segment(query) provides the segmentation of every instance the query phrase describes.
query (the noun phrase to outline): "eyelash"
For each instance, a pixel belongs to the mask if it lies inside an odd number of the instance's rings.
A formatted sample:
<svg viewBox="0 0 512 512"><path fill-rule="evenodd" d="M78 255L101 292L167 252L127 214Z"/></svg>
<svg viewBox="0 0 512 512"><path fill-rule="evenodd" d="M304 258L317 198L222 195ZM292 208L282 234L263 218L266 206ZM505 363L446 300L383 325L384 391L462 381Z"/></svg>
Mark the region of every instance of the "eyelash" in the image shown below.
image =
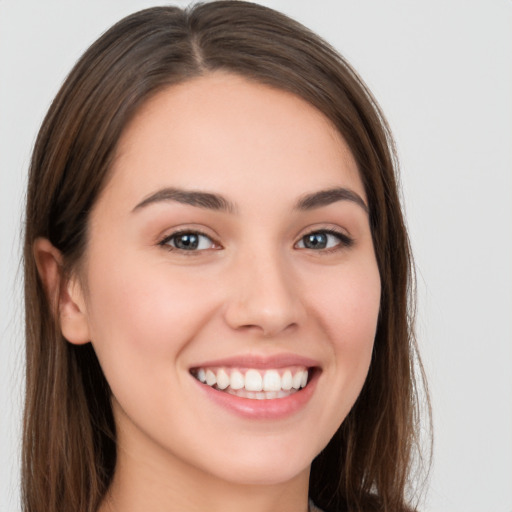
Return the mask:
<svg viewBox="0 0 512 512"><path fill-rule="evenodd" d="M335 252L352 246L354 242L352 238L345 234L333 229L318 229L310 232L304 235L294 245L295 249L299 243L304 244L305 239L313 235L327 235L332 236L338 239L338 243L331 247L319 249L315 249L306 247L298 247L298 249L304 249L325 254ZM178 251L182 253L187 253L187 255L197 254L207 249L197 249L197 247L193 249L184 249L171 245L170 242L186 235L207 238L211 243L219 248L221 246L207 234L197 230L181 230L168 235L159 242L158 245L163 247L170 251ZM214 247L210 247L209 249L214 249Z"/></svg>

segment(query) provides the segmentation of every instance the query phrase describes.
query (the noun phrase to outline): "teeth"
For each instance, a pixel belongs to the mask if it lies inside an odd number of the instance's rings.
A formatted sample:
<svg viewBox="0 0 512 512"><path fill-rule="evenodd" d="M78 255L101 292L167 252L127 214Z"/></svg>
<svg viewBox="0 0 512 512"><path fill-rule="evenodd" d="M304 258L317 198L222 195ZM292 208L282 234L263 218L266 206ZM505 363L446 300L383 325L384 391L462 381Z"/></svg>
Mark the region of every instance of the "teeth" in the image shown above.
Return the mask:
<svg viewBox="0 0 512 512"><path fill-rule="evenodd" d="M308 373L309 372L306 371L302 372L302 376L301 383L300 387L304 388L306 386L308 379Z"/></svg>
<svg viewBox="0 0 512 512"><path fill-rule="evenodd" d="M230 385L231 389L236 390L238 390L244 388L245 384L245 380L243 374L236 370L231 373Z"/></svg>
<svg viewBox="0 0 512 512"><path fill-rule="evenodd" d="M295 389L300 389L303 377L302 372L298 372L293 376L292 383L292 387ZM208 371L207 374L208 376Z"/></svg>
<svg viewBox="0 0 512 512"><path fill-rule="evenodd" d="M205 381L206 383L206 375L205 370L201 368L201 369L198 370L197 375L198 380L204 383Z"/></svg>
<svg viewBox="0 0 512 512"><path fill-rule="evenodd" d="M207 385L212 386L216 384L216 375L211 370L207 370L206 373L206 384L209 384Z"/></svg>
<svg viewBox="0 0 512 512"><path fill-rule="evenodd" d="M292 383L293 381L291 372L288 370L284 372L284 373L281 380L281 385L283 390L290 390L292 387Z"/></svg>
<svg viewBox="0 0 512 512"><path fill-rule="evenodd" d="M281 384L281 378L279 374L276 370L270 370L265 372L263 379L263 390L268 391L277 391L281 390L282 385Z"/></svg>
<svg viewBox="0 0 512 512"><path fill-rule="evenodd" d="M245 371L245 376L243 372L235 369L231 370L225 368L211 369L199 368L195 373L196 378L201 382L205 383L220 390L224 390L229 393L246 398L259 399L272 399L285 397L306 386L308 381L308 370L304 368L287 369L281 374L279 370L275 369L263 370L249 369Z"/></svg>
<svg viewBox="0 0 512 512"><path fill-rule="evenodd" d="M226 371L222 369L220 369L217 373L216 377L217 383L218 388L222 390L223 390L229 386L230 382L230 378Z"/></svg>
<svg viewBox="0 0 512 512"><path fill-rule="evenodd" d="M254 370L248 370L245 375L245 389L248 391L262 391L263 387L263 381L262 377L258 371Z"/></svg>

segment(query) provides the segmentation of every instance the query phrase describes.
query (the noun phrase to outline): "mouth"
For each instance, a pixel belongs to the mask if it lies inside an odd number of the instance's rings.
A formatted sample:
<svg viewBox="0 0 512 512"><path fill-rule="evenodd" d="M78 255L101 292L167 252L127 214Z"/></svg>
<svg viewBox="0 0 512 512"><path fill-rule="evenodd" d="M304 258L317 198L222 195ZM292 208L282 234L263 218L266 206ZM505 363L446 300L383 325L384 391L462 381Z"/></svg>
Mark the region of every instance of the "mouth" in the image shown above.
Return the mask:
<svg viewBox="0 0 512 512"><path fill-rule="evenodd" d="M242 398L257 400L271 400L282 399L292 396L307 387L318 368L298 365L288 367L263 369L247 367L243 368L238 368L222 366L202 367L193 368L189 371L193 377L203 384L218 391Z"/></svg>

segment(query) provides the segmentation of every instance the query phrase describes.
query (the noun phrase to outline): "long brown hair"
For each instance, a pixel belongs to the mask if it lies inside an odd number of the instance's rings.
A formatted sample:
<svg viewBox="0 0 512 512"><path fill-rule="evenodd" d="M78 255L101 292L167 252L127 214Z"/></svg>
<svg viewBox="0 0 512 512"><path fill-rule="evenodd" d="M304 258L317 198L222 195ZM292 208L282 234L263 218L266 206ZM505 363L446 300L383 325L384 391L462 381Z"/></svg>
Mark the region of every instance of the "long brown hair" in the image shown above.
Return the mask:
<svg viewBox="0 0 512 512"><path fill-rule="evenodd" d="M77 346L66 343L45 293L34 262L33 247L36 237L45 237L61 252L66 273L76 268L87 244L88 215L106 182L121 132L143 102L161 89L215 70L223 70L297 94L324 113L340 131L357 161L369 203L371 229L382 284L381 307L372 361L366 383L353 409L329 443L313 462L309 496L326 511L407 511L405 492L418 430L418 402L414 367L419 368L412 328L411 257L397 190L396 163L392 138L382 112L359 76L328 44L296 22L268 8L240 1L219 1L184 9L160 7L143 10L120 21L95 42L76 64L52 104L40 130L31 161L26 214L25 253L26 355L27 359L23 451L22 499L25 512L95 512L111 481L116 463L115 429L108 387L91 345Z"/></svg>

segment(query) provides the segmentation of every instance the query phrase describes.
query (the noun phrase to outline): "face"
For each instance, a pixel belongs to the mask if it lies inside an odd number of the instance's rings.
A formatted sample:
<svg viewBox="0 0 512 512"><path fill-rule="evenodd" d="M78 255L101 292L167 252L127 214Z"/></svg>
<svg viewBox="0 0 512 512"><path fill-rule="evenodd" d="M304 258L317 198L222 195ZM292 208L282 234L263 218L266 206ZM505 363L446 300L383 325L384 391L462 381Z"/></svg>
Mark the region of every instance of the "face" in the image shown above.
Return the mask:
<svg viewBox="0 0 512 512"><path fill-rule="evenodd" d="M88 246L81 275L87 329L111 390L121 453L132 453L139 463L207 475L231 482L262 484L284 482L305 471L344 420L362 388L370 362L380 302L380 281L370 232L364 189L354 160L344 141L323 115L296 96L228 74L212 74L162 91L144 105L121 138L111 178L91 213Z"/></svg>

